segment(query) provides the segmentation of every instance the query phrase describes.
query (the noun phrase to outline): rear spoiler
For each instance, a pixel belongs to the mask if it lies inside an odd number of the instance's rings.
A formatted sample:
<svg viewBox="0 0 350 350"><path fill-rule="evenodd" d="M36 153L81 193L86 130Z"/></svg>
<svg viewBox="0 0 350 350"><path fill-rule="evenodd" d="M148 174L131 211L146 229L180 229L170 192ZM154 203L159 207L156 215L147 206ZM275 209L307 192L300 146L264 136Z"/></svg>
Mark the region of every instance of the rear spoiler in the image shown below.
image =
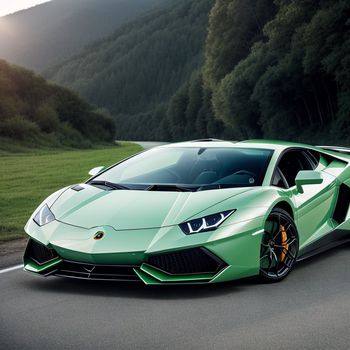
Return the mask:
<svg viewBox="0 0 350 350"><path fill-rule="evenodd" d="M337 152L350 155L350 148L335 146L316 146L319 148L330 151Z"/></svg>

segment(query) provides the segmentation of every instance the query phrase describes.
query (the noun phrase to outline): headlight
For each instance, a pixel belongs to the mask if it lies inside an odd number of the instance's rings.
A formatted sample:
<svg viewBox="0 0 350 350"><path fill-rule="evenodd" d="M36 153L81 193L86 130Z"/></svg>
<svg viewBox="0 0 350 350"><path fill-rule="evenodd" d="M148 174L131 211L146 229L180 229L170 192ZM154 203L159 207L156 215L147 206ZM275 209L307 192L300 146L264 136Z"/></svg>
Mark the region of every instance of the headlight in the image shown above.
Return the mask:
<svg viewBox="0 0 350 350"><path fill-rule="evenodd" d="M45 203L45 205L41 207L37 214L35 216L33 220L40 226L42 226L51 222L55 220L55 218L53 214L50 210L48 206Z"/></svg>
<svg viewBox="0 0 350 350"><path fill-rule="evenodd" d="M230 215L236 211L236 209L232 209L234 210L230 210L211 215L201 218L192 220L182 223L179 225L181 229L184 233L188 235L207 231L211 231L217 229Z"/></svg>

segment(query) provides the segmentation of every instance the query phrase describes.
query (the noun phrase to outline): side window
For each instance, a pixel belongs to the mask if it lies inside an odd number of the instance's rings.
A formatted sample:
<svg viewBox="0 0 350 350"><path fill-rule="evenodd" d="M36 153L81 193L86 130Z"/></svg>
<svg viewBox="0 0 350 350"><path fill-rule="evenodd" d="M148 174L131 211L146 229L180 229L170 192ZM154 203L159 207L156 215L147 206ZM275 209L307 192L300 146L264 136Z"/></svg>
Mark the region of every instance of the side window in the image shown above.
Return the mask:
<svg viewBox="0 0 350 350"><path fill-rule="evenodd" d="M283 179L282 175L279 168L277 168L274 174L272 182L272 185L277 187L284 188L288 188L287 184L286 183L285 179Z"/></svg>
<svg viewBox="0 0 350 350"><path fill-rule="evenodd" d="M295 186L295 179L299 171L304 170L314 170L314 165L309 160L306 154L303 150L291 150L284 154L280 160L278 164L278 168L279 168L287 183L289 188Z"/></svg>
<svg viewBox="0 0 350 350"><path fill-rule="evenodd" d="M320 154L318 152L309 150L306 150L305 152L308 158L312 165L313 170L317 168L319 164L320 160Z"/></svg>

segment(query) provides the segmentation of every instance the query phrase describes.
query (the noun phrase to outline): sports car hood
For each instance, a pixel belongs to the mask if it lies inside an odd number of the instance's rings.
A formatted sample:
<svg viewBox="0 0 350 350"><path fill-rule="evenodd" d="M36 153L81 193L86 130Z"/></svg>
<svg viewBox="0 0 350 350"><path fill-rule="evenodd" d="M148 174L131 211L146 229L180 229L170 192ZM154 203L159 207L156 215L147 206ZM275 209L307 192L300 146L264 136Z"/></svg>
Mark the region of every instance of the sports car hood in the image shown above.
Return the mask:
<svg viewBox="0 0 350 350"><path fill-rule="evenodd" d="M156 228L178 224L203 211L227 199L252 190L252 188L236 188L195 192L160 192L136 190L116 190L106 191L90 185L82 184L83 189L79 191L74 190L70 188L63 192L57 200L52 204L51 209L57 220L69 224L85 228L90 228L100 226L110 226L117 230Z"/></svg>

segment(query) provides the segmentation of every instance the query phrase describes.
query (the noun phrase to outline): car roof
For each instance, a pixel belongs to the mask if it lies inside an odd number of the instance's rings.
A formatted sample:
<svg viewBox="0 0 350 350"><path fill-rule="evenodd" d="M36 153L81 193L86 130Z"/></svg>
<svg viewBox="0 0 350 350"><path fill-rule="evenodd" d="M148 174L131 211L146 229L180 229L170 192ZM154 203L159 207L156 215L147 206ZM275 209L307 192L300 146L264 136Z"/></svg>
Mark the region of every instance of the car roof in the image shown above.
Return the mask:
<svg viewBox="0 0 350 350"><path fill-rule="evenodd" d="M312 149L317 149L314 147L306 144L290 142L277 140L257 140L233 141L229 141L214 139L199 139L201 140L196 140L176 143L168 144L159 147L167 147L171 148L178 147L188 147L211 148L252 148L269 149L273 150L282 151L285 149L293 147L302 147Z"/></svg>

